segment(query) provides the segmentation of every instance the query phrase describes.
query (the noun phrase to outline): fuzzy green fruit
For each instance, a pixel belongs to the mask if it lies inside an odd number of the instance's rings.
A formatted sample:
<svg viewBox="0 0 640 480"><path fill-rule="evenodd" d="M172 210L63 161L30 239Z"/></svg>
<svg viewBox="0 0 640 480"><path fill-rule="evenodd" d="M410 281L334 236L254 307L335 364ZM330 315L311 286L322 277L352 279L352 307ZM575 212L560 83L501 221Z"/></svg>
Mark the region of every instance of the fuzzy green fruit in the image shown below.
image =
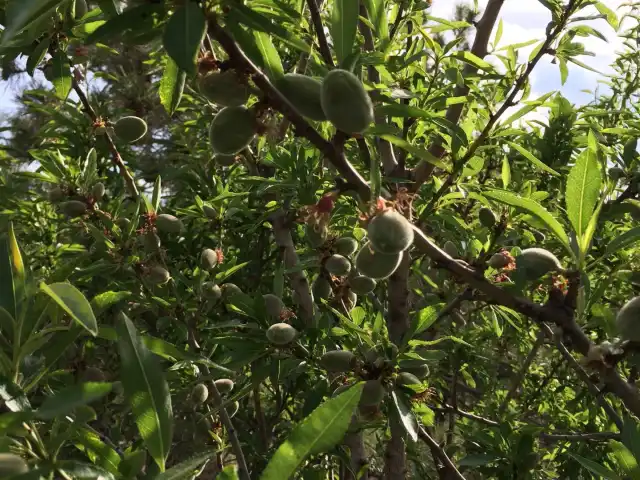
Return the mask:
<svg viewBox="0 0 640 480"><path fill-rule="evenodd" d="M320 121L327 120L321 103L322 83L318 80L301 74L289 73L276 82L276 86L280 91L296 109L302 115L313 120Z"/></svg>
<svg viewBox="0 0 640 480"><path fill-rule="evenodd" d="M51 188L48 193L48 197L50 201L55 203L61 201L64 197L65 199L65 195L64 193L60 187L54 186L56 187Z"/></svg>
<svg viewBox="0 0 640 480"><path fill-rule="evenodd" d="M354 308L357 303L357 295L352 291L348 291L346 295L342 299L344 303L347 310L352 310L350 309Z"/></svg>
<svg viewBox="0 0 640 480"><path fill-rule="evenodd" d="M201 383L196 385L193 389L191 393L191 397L194 403L199 405L205 403L207 399L209 394L208 389L205 384Z"/></svg>
<svg viewBox="0 0 640 480"><path fill-rule="evenodd" d="M22 474L27 473L29 470L27 463L23 458L17 455L9 453L0 453L0 478L5 479Z"/></svg>
<svg viewBox="0 0 640 480"><path fill-rule="evenodd" d="M114 126L114 132L119 139L127 143L132 143L141 139L147 132L147 123L141 118L134 116L126 116L117 121Z"/></svg>
<svg viewBox="0 0 640 480"><path fill-rule="evenodd" d="M253 113L243 106L236 107L227 107L218 112L211 124L209 131L209 138L214 154L234 155L241 151L249 145L255 135L256 122Z"/></svg>
<svg viewBox="0 0 640 480"><path fill-rule="evenodd" d="M414 238L414 232L412 226L406 218L398 212L394 210L389 210L376 215L370 222L367 230L370 243L375 251L384 254L396 254L408 249L413 242Z"/></svg>
<svg viewBox="0 0 640 480"><path fill-rule="evenodd" d="M152 266L147 270L146 275L149 282L154 285L162 285L167 283L171 277L169 272L164 268L160 266Z"/></svg>
<svg viewBox="0 0 640 480"><path fill-rule="evenodd" d="M213 282L209 281L210 282L204 282L202 286L202 290L203 296L212 301L219 301L222 297L222 291L220 287Z"/></svg>
<svg viewBox="0 0 640 480"><path fill-rule="evenodd" d="M334 254L326 260L324 265L327 271L333 275L338 276L342 276L346 275L350 272L351 268L351 264L348 259L342 256L343 255Z"/></svg>
<svg viewBox="0 0 640 480"><path fill-rule="evenodd" d="M312 291L314 299L317 301L320 299L328 299L332 296L333 292L330 284L328 280L322 276L318 276L312 285Z"/></svg>
<svg viewBox="0 0 640 480"><path fill-rule="evenodd" d="M229 393L233 390L234 386L234 382L232 380L228 379L219 379L214 382L214 383L220 394L225 395Z"/></svg>
<svg viewBox="0 0 640 480"><path fill-rule="evenodd" d="M236 155L216 155L214 158L215 163L219 166L224 167L228 167L234 165L236 162Z"/></svg>
<svg viewBox="0 0 640 480"><path fill-rule="evenodd" d="M404 371L399 373L396 379L396 385L400 386L417 385L421 385L422 382L413 374L409 372Z"/></svg>
<svg viewBox="0 0 640 480"><path fill-rule="evenodd" d="M235 107L243 105L248 101L250 94L249 87L237 73L235 70L229 70L222 72L211 72L201 77L199 81L199 90L209 101L225 107Z"/></svg>
<svg viewBox="0 0 640 480"><path fill-rule="evenodd" d="M75 0L74 18L79 19L83 17L88 13L88 6L85 0Z"/></svg>
<svg viewBox="0 0 640 480"><path fill-rule="evenodd" d="M506 267L511 262L510 257L505 254L500 252L491 256L488 262L488 265L495 269L500 269Z"/></svg>
<svg viewBox="0 0 640 480"><path fill-rule="evenodd" d="M353 352L342 350L332 350L334 351L329 351L322 355L319 361L320 365L326 370L330 372L341 373L350 371L355 367L357 360Z"/></svg>
<svg viewBox="0 0 640 480"><path fill-rule="evenodd" d="M200 261L201 266L203 270L211 270L215 268L218 262L218 256L216 252L212 249L207 248L202 251Z"/></svg>
<svg viewBox="0 0 640 480"><path fill-rule="evenodd" d="M362 391L361 398L359 404L362 407L367 407L376 406L380 404L383 400L386 393L385 389L382 384L379 380L369 380L366 381Z"/></svg>
<svg viewBox="0 0 640 480"><path fill-rule="evenodd" d="M96 367L88 367L83 373L81 377L83 382L106 382L106 377L103 371Z"/></svg>
<svg viewBox="0 0 640 480"><path fill-rule="evenodd" d="M345 70L336 69L329 72L323 80L321 95L321 104L326 117L337 129L350 134L359 134L365 131L374 120L373 104L362 83L353 73Z"/></svg>
<svg viewBox="0 0 640 480"><path fill-rule="evenodd" d="M284 305L281 299L277 295L271 294L264 294L263 299L265 304L265 308L268 315L273 318L279 318L284 308Z"/></svg>
<svg viewBox="0 0 640 480"><path fill-rule="evenodd" d="M206 217L212 220L217 219L218 215L218 213L216 209L210 206L205 204L204 206L203 204L203 210Z"/></svg>
<svg viewBox="0 0 640 480"><path fill-rule="evenodd" d="M486 207L482 207L479 211L478 215L481 225L487 228L493 228L498 220L495 214L491 209Z"/></svg>
<svg viewBox="0 0 640 480"><path fill-rule="evenodd" d="M616 317L616 326L622 338L626 340L640 341L640 328L638 328L640 321L640 295L630 300L621 308Z"/></svg>
<svg viewBox="0 0 640 480"><path fill-rule="evenodd" d="M155 225L157 229L162 232L165 233L177 234L183 229L183 225L180 219L172 215L168 214L161 214L156 217Z"/></svg>
<svg viewBox="0 0 640 480"><path fill-rule="evenodd" d="M221 286L222 297L226 302L235 296L242 294L242 290L236 285L232 283L226 283Z"/></svg>
<svg viewBox="0 0 640 480"><path fill-rule="evenodd" d="M419 379L424 379L429 375L430 371L428 365L425 364L412 366L406 366L400 363L400 367L404 370L402 371L412 374Z"/></svg>
<svg viewBox="0 0 640 480"><path fill-rule="evenodd" d="M356 294L361 295L365 295L372 292L376 288L377 282L373 279L363 275L359 275L349 279L349 284L352 291Z"/></svg>
<svg viewBox="0 0 640 480"><path fill-rule="evenodd" d="M159 252L161 244L160 237L153 231L150 230L145 233L144 238L144 246L147 251L152 254Z"/></svg>
<svg viewBox="0 0 640 480"><path fill-rule="evenodd" d="M516 259L516 269L524 271L526 278L530 280L535 280L550 272L562 272L565 270L559 260L552 253L545 249L539 248L530 248L522 251L520 255Z"/></svg>
<svg viewBox="0 0 640 480"><path fill-rule="evenodd" d="M355 238L349 237L340 237L334 244L334 249L337 253L346 257L350 256L356 252L359 246L358 242Z"/></svg>
<svg viewBox="0 0 640 480"><path fill-rule="evenodd" d="M313 248L318 248L322 246L326 241L328 236L328 229L325 227L320 227L316 225L307 224L305 228L306 232L306 238L309 244Z"/></svg>
<svg viewBox="0 0 640 480"><path fill-rule="evenodd" d="M457 247L453 242L449 241L446 241L444 245L443 249L446 254L453 258L457 258L459 256L459 252Z"/></svg>
<svg viewBox="0 0 640 480"><path fill-rule="evenodd" d="M288 324L284 323L277 323L269 327L269 328L266 332L266 336L270 343L278 346L282 346L287 345L293 341L296 337L298 333L295 328Z"/></svg>
<svg viewBox="0 0 640 480"><path fill-rule="evenodd" d="M105 187L103 183L99 182L93 186L91 194L94 199L98 201L101 200L105 193Z"/></svg>
<svg viewBox="0 0 640 480"><path fill-rule="evenodd" d="M388 255L372 251L369 242L361 248L356 256L355 261L355 265L359 273L376 280L386 279L394 273L400 264L402 259L402 253Z"/></svg>
<svg viewBox="0 0 640 480"><path fill-rule="evenodd" d="M85 214L87 210L87 205L83 202L76 200L70 200L62 203L60 207L63 213L68 217L73 218L81 216Z"/></svg>

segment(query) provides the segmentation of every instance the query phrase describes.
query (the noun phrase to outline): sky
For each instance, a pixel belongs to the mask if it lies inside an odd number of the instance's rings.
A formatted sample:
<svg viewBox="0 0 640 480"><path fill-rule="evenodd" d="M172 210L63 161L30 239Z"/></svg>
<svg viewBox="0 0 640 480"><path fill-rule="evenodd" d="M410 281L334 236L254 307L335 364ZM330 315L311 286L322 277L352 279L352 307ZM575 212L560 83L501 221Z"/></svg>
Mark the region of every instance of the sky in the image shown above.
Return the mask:
<svg viewBox="0 0 640 480"><path fill-rule="evenodd" d="M558 66L551 64L550 56L544 56L532 74L532 93L530 98L535 98L549 91L558 90L573 103L582 104L593 98L593 94L583 92L583 90L595 90L599 85L598 81L602 76L572 64L569 65L569 76L565 86L561 85ZM534 39L542 39L545 34L545 28L551 17L549 11L537 0L506 0L500 14L504 25L499 47ZM610 66L615 57L615 52L621 50L622 44L616 33L603 19L586 22L607 37L608 43L594 37L580 38L588 50L594 53L595 57L585 56L579 59L599 71L607 74L612 72ZM434 0L431 14L436 17L447 18L452 17L456 2L449 0ZM0 113L10 111L15 90L15 84L12 89L7 83L0 81ZM602 0L606 5L621 16L620 6L629 0ZM520 61L525 61L533 46L520 49ZM488 0L479 0L481 12ZM584 13L597 13L593 7L588 7ZM541 113L532 113L533 118ZM607 87L600 86L600 92Z"/></svg>

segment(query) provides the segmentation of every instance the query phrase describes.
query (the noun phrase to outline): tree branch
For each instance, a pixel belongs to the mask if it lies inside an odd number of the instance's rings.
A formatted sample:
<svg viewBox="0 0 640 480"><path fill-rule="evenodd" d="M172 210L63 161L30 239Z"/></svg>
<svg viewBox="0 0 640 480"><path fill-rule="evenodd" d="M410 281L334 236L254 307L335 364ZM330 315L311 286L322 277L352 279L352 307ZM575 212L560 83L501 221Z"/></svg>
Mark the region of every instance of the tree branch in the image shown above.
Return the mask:
<svg viewBox="0 0 640 480"><path fill-rule="evenodd" d="M334 64L325 33L317 0L307 0L307 3L318 42L321 55L327 66L333 68Z"/></svg>
<svg viewBox="0 0 640 480"><path fill-rule="evenodd" d="M593 433L579 433L567 434L545 433L540 434L540 439L547 442L570 441L599 441L620 440L621 436L619 433L609 432L595 432Z"/></svg>
<svg viewBox="0 0 640 480"><path fill-rule="evenodd" d="M419 436L430 449L434 459L440 462L448 474L448 478L461 480L465 480L465 478L458 470L446 453L440 446L427 432L423 427L420 427L418 431Z"/></svg>

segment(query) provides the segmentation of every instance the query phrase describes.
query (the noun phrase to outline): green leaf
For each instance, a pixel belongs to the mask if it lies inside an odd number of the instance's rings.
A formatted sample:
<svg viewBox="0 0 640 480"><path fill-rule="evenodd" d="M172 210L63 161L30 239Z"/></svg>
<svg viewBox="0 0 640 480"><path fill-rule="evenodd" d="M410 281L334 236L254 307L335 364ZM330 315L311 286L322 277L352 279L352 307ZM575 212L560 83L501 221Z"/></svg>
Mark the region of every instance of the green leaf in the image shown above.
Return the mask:
<svg viewBox="0 0 640 480"><path fill-rule="evenodd" d="M574 253L570 246L568 237L562 226L551 214L551 213L533 199L525 198L516 195L510 192L497 190L492 190L484 193L485 196L498 202L522 209L532 214L544 223L554 234L573 257Z"/></svg>
<svg viewBox="0 0 640 480"><path fill-rule="evenodd" d="M60 50L57 50L52 57L51 74L51 81L54 86L56 95L60 99L65 100L69 94L72 87L72 83L71 68L66 53Z"/></svg>
<svg viewBox="0 0 640 480"><path fill-rule="evenodd" d="M412 441L416 442L418 438L418 426L417 421L413 413L402 397L395 390L390 393L398 416L401 423Z"/></svg>
<svg viewBox="0 0 640 480"><path fill-rule="evenodd" d="M90 304L84 295L75 287L68 283L56 283L49 285L41 282L40 289L48 295L81 326L94 336L98 333L97 321Z"/></svg>
<svg viewBox="0 0 640 480"><path fill-rule="evenodd" d="M41 41L38 44L30 54L26 64L26 70L29 75L33 78L35 69L38 65L44 58L48 50L51 41L50 37L46 37Z"/></svg>
<svg viewBox="0 0 640 480"><path fill-rule="evenodd" d="M556 171L548 166L540 160L530 152L521 146L511 141L507 141L510 147L516 150L523 156L532 163L539 168L553 175L557 176L561 175Z"/></svg>
<svg viewBox="0 0 640 480"><path fill-rule="evenodd" d="M28 399L17 385L7 378L3 377L0 377L0 397L4 402L4 406L12 412L28 412L32 410Z"/></svg>
<svg viewBox="0 0 640 480"><path fill-rule="evenodd" d="M217 480L237 480L239 479L236 466L234 465L228 465L230 466L225 467L218 475L216 479Z"/></svg>
<svg viewBox="0 0 640 480"><path fill-rule="evenodd" d="M621 436L621 441L626 448L631 452L636 460L640 458L640 431L637 423L631 416L625 416Z"/></svg>
<svg viewBox="0 0 640 480"><path fill-rule="evenodd" d="M594 5L598 12L603 15L606 20L613 29L618 30L619 26L619 22L615 12L608 7L601 1L597 1Z"/></svg>
<svg viewBox="0 0 640 480"><path fill-rule="evenodd" d="M166 112L171 116L177 109L181 101L185 85L187 75L185 71L181 70L175 62L169 57L167 58L163 74L160 82L159 91L160 100Z"/></svg>
<svg viewBox="0 0 640 480"><path fill-rule="evenodd" d="M365 7L369 18L374 27L374 32L379 39L385 40L389 38L388 23L389 23L386 14L385 5L384 0L364 0Z"/></svg>
<svg viewBox="0 0 640 480"><path fill-rule="evenodd" d="M128 291L124 291L116 292L112 291L108 291L97 295L91 300L91 306L95 315L98 316L114 305L132 296L132 293Z"/></svg>
<svg viewBox="0 0 640 480"><path fill-rule="evenodd" d="M377 155L371 155L370 164L370 179L371 197L371 201L375 203L380 196L381 191L382 179L381 171L380 166L380 161Z"/></svg>
<svg viewBox="0 0 640 480"><path fill-rule="evenodd" d="M284 71L278 52L272 42L270 37L267 33L255 31L253 33L256 45L259 50L263 60L263 64L267 74L272 81L274 81L284 76Z"/></svg>
<svg viewBox="0 0 640 480"><path fill-rule="evenodd" d="M277 450L261 476L261 480L281 480L290 478L309 456L314 455L328 451L341 442L349 426L354 411L360 399L364 383L360 382L336 397L326 401L295 427L286 440Z"/></svg>
<svg viewBox="0 0 640 480"><path fill-rule="evenodd" d="M339 65L342 66L344 61L349 57L352 52L355 40L359 18L359 6L360 2L352 0L333 0L333 7L331 13L330 31L337 60Z"/></svg>
<svg viewBox="0 0 640 480"><path fill-rule="evenodd" d="M611 470L593 461L571 452L567 452L569 456L570 456L579 463L586 469L592 473L597 475L603 478L611 480L622 480L621 477Z"/></svg>
<svg viewBox="0 0 640 480"><path fill-rule="evenodd" d="M596 153L588 148L583 151L578 157L567 178L567 182L565 196L567 215L576 232L578 239L582 237L586 230L599 198L600 191L602 184L602 176Z"/></svg>
<svg viewBox="0 0 640 480"><path fill-rule="evenodd" d="M85 40L85 44L91 44L120 35L122 32L133 29L145 23L145 19L149 18L155 14L164 10L164 4L146 3L135 7L129 8L118 15L114 16L91 33Z"/></svg>
<svg viewBox="0 0 640 480"><path fill-rule="evenodd" d="M72 412L77 406L86 405L103 397L112 391L112 383L96 382L86 382L68 387L58 392L53 396L46 398L36 413L39 418L46 419L51 419Z"/></svg>
<svg viewBox="0 0 640 480"><path fill-rule="evenodd" d="M158 174L154 183L154 188L152 196L152 205L155 211L157 212L160 206L162 187L161 178Z"/></svg>
<svg viewBox="0 0 640 480"><path fill-rule="evenodd" d="M206 19L202 10L198 3L189 1L184 6L177 9L170 18L165 28L163 39L163 45L167 53L175 62L180 69L190 74L194 74L196 70L196 61L200 46L206 34Z"/></svg>
<svg viewBox="0 0 640 480"><path fill-rule="evenodd" d="M211 449L210 451L197 455L174 466L154 478L157 480L178 480L189 477L193 474L194 470L198 468L208 460L215 456L217 452L215 449ZM219 474L216 478L220 478Z"/></svg>
<svg viewBox="0 0 640 480"><path fill-rule="evenodd" d="M606 257L611 254L616 252L621 249L625 248L640 241L640 227L635 227L618 236L608 243L606 250L602 258Z"/></svg>
<svg viewBox="0 0 640 480"><path fill-rule="evenodd" d="M494 67L490 64L484 60L478 57L474 54L468 51L457 51L451 56L460 60L480 70L488 72L494 72Z"/></svg>
<svg viewBox="0 0 640 480"><path fill-rule="evenodd" d="M417 158L418 158L439 168L448 172L450 171L450 167L430 153L425 149L415 146L403 139L390 134L384 134L379 137L403 149Z"/></svg>
<svg viewBox="0 0 640 480"><path fill-rule="evenodd" d="M116 322L116 327L119 339L118 343L121 360L121 379L125 394L128 399L141 436L149 452L159 466L161 471L165 471L165 462L171 446L173 431L173 416L170 392L165 376L159 361L143 344L133 324L125 314L120 313Z"/></svg>
<svg viewBox="0 0 640 480"><path fill-rule="evenodd" d="M44 17L50 17L52 12L56 7L64 2L64 0L12 0L6 4L6 11L4 23L5 28L2 33L0 46L7 46L14 38L18 34L25 29L38 22Z"/></svg>
<svg viewBox="0 0 640 480"><path fill-rule="evenodd" d="M501 178L504 190L505 189L506 189L510 183L511 181L511 170L509 161L507 156L504 156L502 161Z"/></svg>
<svg viewBox="0 0 640 480"><path fill-rule="evenodd" d="M73 440L82 446L96 464L112 473L117 475L119 471L119 466L121 459L117 452L102 441L98 434L86 428L80 427L74 434Z"/></svg>
<svg viewBox="0 0 640 480"><path fill-rule="evenodd" d="M9 224L9 229L7 233L0 238L0 279L0 307L9 313L10 317L14 319L18 319L18 306L20 302L24 291L25 275L25 270L21 255L12 224Z"/></svg>

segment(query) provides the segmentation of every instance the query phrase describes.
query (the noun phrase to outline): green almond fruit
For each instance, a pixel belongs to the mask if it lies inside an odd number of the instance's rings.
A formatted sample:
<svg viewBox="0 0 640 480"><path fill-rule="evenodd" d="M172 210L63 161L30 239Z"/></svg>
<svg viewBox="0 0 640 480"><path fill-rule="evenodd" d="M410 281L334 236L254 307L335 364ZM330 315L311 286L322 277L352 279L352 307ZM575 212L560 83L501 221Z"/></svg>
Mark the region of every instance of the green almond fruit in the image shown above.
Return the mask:
<svg viewBox="0 0 640 480"><path fill-rule="evenodd" d="M322 107L321 99L322 89L322 82L311 77L299 74L289 73L276 82L276 86L280 91L296 109L300 114L312 120L319 121L325 121L326 117Z"/></svg>
<svg viewBox="0 0 640 480"><path fill-rule="evenodd" d="M103 183L99 182L93 186L91 194L94 199L98 201L101 200L105 193L105 187Z"/></svg>
<svg viewBox="0 0 640 480"><path fill-rule="evenodd" d="M357 360L353 352L342 350L332 350L334 351L329 351L322 355L319 361L320 364L326 371L338 373L351 371L355 367Z"/></svg>
<svg viewBox="0 0 640 480"><path fill-rule="evenodd" d="M202 286L202 290L203 296L212 301L219 301L222 297L222 291L220 287L213 282L209 281L210 282L204 282Z"/></svg>
<svg viewBox="0 0 640 480"><path fill-rule="evenodd" d="M361 398L358 406L364 407L378 406L384 399L386 391L380 380L370 380L366 381L362 391Z"/></svg>
<svg viewBox="0 0 640 480"><path fill-rule="evenodd" d="M144 137L147 132L147 123L142 119L136 116L126 116L117 121L114 126L114 132L119 139L127 143L132 143L139 140Z"/></svg>
<svg viewBox="0 0 640 480"><path fill-rule="evenodd" d="M183 225L180 219L172 215L168 214L161 214L156 217L155 225L157 229L164 233L178 234L183 229Z"/></svg>
<svg viewBox="0 0 640 480"><path fill-rule="evenodd" d="M217 165L223 167L228 167L234 165L236 162L236 155L215 155L214 160Z"/></svg>
<svg viewBox="0 0 640 480"><path fill-rule="evenodd" d="M337 129L350 134L362 134L374 120L373 104L362 83L353 73L340 69L336 69L329 72L323 80L321 95L321 105L326 117Z"/></svg>
<svg viewBox="0 0 640 480"><path fill-rule="evenodd" d="M200 383L196 385L193 389L191 393L191 397L194 403L199 405L205 403L208 397L209 393L208 389L205 384Z"/></svg>
<svg viewBox="0 0 640 480"><path fill-rule="evenodd" d="M430 370L427 364L418 365L414 365L408 366L401 363L400 367L404 371L412 374L419 379L424 379L430 374Z"/></svg>
<svg viewBox="0 0 640 480"><path fill-rule="evenodd" d="M27 462L21 457L17 455L9 453L0 453L0 478L6 479L29 472L29 468Z"/></svg>
<svg viewBox="0 0 640 480"><path fill-rule="evenodd" d="M199 83L199 90L209 101L225 107L235 107L243 105L248 101L250 94L249 85L239 76L235 70L227 70L223 72L218 71L208 73L200 78Z"/></svg>
<svg viewBox="0 0 640 480"><path fill-rule="evenodd" d="M220 394L225 395L229 393L233 390L234 386L234 382L232 380L228 379L219 379L214 382L214 383Z"/></svg>
<svg viewBox="0 0 640 480"><path fill-rule="evenodd" d="M170 279L170 273L164 268L160 266L152 266L147 270L146 274L147 278L151 284L156 285L162 285L167 283Z"/></svg>
<svg viewBox="0 0 640 480"><path fill-rule="evenodd" d="M75 0L74 17L76 19L80 19L85 16L88 12L89 11L87 3L85 0Z"/></svg>
<svg viewBox="0 0 640 480"><path fill-rule="evenodd" d="M360 295L365 295L372 292L377 286L377 282L373 279L363 275L359 275L349 279L349 285L351 289L355 294Z"/></svg>
<svg viewBox="0 0 640 480"><path fill-rule="evenodd" d="M416 385L420 385L422 384L421 380L417 378L414 374L405 371L399 373L396 379L396 385L401 386Z"/></svg>
<svg viewBox="0 0 640 480"><path fill-rule="evenodd" d="M367 229L369 241L376 252L387 254L397 254L409 248L413 242L414 238L414 231L411 224L405 217L395 210L387 210L375 216L370 222Z"/></svg>
<svg viewBox="0 0 640 480"><path fill-rule="evenodd" d="M480 222L484 227L489 228L493 228L496 224L498 220L496 215L491 209L486 207L482 207L479 211L478 216Z"/></svg>
<svg viewBox="0 0 640 480"><path fill-rule="evenodd" d="M280 346L284 346L289 344L296 338L298 333L296 329L290 325L285 323L276 323L268 328L266 332L266 336L270 343L274 345Z"/></svg>
<svg viewBox="0 0 640 480"><path fill-rule="evenodd" d="M335 254L327 258L324 265L327 271L333 275L338 276L342 276L346 275L350 272L351 268L351 264L348 259L341 255Z"/></svg>
<svg viewBox="0 0 640 480"><path fill-rule="evenodd" d="M333 295L333 291L329 282L326 278L322 276L318 276L315 280L312 285L312 290L313 296L315 300L323 299L327 300Z"/></svg>
<svg viewBox="0 0 640 480"><path fill-rule="evenodd" d="M621 308L616 317L616 327L622 338L626 340L640 341L640 328L638 328L640 324L640 295L630 300Z"/></svg>
<svg viewBox="0 0 640 480"><path fill-rule="evenodd" d="M453 258L457 258L459 255L459 251L456 245L451 241L447 241L444 245L443 249L446 254Z"/></svg>
<svg viewBox="0 0 640 480"><path fill-rule="evenodd" d="M237 295L241 295L243 293L241 289L236 285L232 283L226 283L221 286L222 298L226 301L228 301Z"/></svg>
<svg viewBox="0 0 640 480"><path fill-rule="evenodd" d="M356 256L355 261L355 265L359 273L376 280L382 280L387 278L395 272L402 260L402 253L392 254L388 255L372 251L370 245L370 241L360 249Z"/></svg>
<svg viewBox="0 0 640 480"><path fill-rule="evenodd" d="M337 239L333 246L336 253L342 255L346 257L353 255L357 250L359 245L357 240L352 237L342 237Z"/></svg>
<svg viewBox="0 0 640 480"><path fill-rule="evenodd" d="M499 252L490 257L489 262L488 260L488 265L495 269L499 269L504 268L510 264L511 260L506 254Z"/></svg>
<svg viewBox="0 0 640 480"><path fill-rule="evenodd" d="M322 246L326 241L328 237L328 229L323 226L319 226L311 224L308 224L305 226L306 238L307 241L312 248L318 248Z"/></svg>
<svg viewBox="0 0 640 480"><path fill-rule="evenodd" d="M81 216L86 213L88 208L86 203L76 200L69 200L71 201L63 202L60 206L62 211L67 217L73 218Z"/></svg>
<svg viewBox="0 0 640 480"><path fill-rule="evenodd" d="M556 256L547 250L540 248L530 248L522 251L520 255L516 259L516 269L524 271L526 278L530 280L535 280L548 273L555 272L563 272L564 268Z"/></svg>
<svg viewBox="0 0 640 480"><path fill-rule="evenodd" d="M209 131L209 137L212 148L215 154L234 155L241 151L249 145L256 133L256 121L253 113L243 106L226 107L219 111L211 123Z"/></svg>
<svg viewBox="0 0 640 480"><path fill-rule="evenodd" d="M217 266L218 262L218 256L216 252L212 249L207 248L202 251L200 260L200 264L203 269L208 271L213 269Z"/></svg>
<svg viewBox="0 0 640 480"><path fill-rule="evenodd" d="M342 299L345 305L346 309L350 311L350 310L354 308L357 303L357 295L352 291L348 291L345 297Z"/></svg>
<svg viewBox="0 0 640 480"><path fill-rule="evenodd" d="M203 204L203 211L206 217L212 220L217 219L218 215L218 213L216 209L210 206L205 204L204 206Z"/></svg>
<svg viewBox="0 0 640 480"><path fill-rule="evenodd" d="M154 254L160 251L161 241L159 236L153 231L150 230L145 233L144 238L144 247L149 253Z"/></svg>
<svg viewBox="0 0 640 480"><path fill-rule="evenodd" d="M268 315L273 318L279 318L284 308L284 305L281 299L277 295L271 294L264 294L263 298L265 305L265 309Z"/></svg>
<svg viewBox="0 0 640 480"><path fill-rule="evenodd" d="M50 201L56 203L60 201L64 198L65 198L65 194L64 193L60 187L54 186L56 187L51 188L48 193L48 197Z"/></svg>

